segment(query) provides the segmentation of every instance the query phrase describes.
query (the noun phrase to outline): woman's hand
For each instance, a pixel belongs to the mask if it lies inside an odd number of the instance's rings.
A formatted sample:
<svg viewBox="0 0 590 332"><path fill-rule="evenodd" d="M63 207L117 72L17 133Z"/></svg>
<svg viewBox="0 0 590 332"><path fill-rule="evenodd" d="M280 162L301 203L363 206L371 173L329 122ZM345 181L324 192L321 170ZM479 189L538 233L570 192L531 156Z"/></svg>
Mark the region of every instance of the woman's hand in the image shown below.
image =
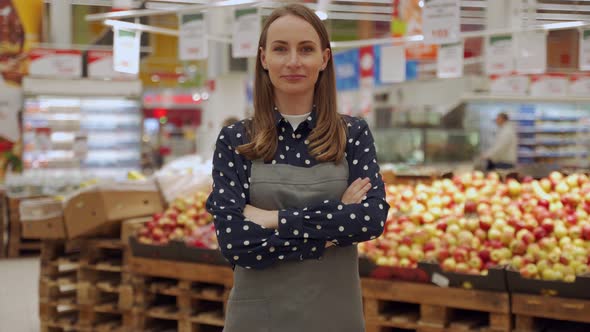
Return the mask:
<svg viewBox="0 0 590 332"><path fill-rule="evenodd" d="M357 204L361 203L366 193L370 190L372 185L369 178L363 178L365 179L358 178L352 183L350 185L346 190L343 195L341 201L345 204Z"/></svg>
<svg viewBox="0 0 590 332"><path fill-rule="evenodd" d="M270 211L261 209L248 204L245 207L243 213L246 219L259 225L265 228L278 229L278 211L274 210Z"/></svg>

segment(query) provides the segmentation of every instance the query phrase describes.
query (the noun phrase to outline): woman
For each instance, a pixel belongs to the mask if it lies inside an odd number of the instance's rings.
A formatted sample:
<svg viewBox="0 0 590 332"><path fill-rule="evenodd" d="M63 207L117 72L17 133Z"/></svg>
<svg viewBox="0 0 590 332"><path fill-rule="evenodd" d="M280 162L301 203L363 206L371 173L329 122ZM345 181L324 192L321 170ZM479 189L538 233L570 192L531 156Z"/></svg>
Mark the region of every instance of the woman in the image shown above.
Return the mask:
<svg viewBox="0 0 590 332"><path fill-rule="evenodd" d="M318 331L358 332L364 329L356 243L378 237L382 232L389 207L385 200L384 186L380 176L372 137L367 124L362 120L337 114L334 71L328 35L322 23L313 12L302 5L291 4L274 11L266 21L260 39L256 67L253 120L238 122L222 129L217 141L213 164L214 189L207 202L207 208L214 216L219 244L223 254L234 266L234 284L227 307L225 332L311 332Z"/></svg>

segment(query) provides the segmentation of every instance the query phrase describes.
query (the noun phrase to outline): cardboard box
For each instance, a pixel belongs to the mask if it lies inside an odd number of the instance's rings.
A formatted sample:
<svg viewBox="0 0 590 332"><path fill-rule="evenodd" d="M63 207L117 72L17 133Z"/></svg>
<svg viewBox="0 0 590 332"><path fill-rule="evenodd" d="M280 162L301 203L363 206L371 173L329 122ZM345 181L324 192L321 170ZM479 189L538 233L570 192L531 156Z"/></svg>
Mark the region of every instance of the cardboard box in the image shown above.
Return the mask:
<svg viewBox="0 0 590 332"><path fill-rule="evenodd" d="M51 217L47 219L31 220L25 221L21 221L21 233L23 238L38 239L65 239L66 235L65 228L62 215L58 217Z"/></svg>
<svg viewBox="0 0 590 332"><path fill-rule="evenodd" d="M418 264L419 268L427 272L431 282L440 286L445 287L472 289L491 291L506 292L508 289L506 278L506 268L499 266L494 268L490 268L487 275L479 275L453 272L443 271L438 263L424 262L419 262Z"/></svg>
<svg viewBox="0 0 590 332"><path fill-rule="evenodd" d="M38 239L62 239L66 238L65 229L63 219L62 203L52 198L46 198L25 199L19 202L19 210L21 225L21 233L23 238Z"/></svg>
<svg viewBox="0 0 590 332"><path fill-rule="evenodd" d="M72 194L64 203L64 215L66 231L70 238L95 235L96 231L106 224L119 224L122 220L150 215L161 212L164 208L160 193L153 181L135 181L95 186Z"/></svg>
<svg viewBox="0 0 590 332"><path fill-rule="evenodd" d="M359 275L362 277L368 277L378 279L389 279L423 283L429 283L429 276L425 271L419 268L408 268L376 265L373 261L366 257L361 256L359 259Z"/></svg>
<svg viewBox="0 0 590 332"><path fill-rule="evenodd" d="M133 256L147 258L151 259L166 260L181 261L180 253L180 249L183 244L177 241L172 241L164 245L148 244L143 243L139 242L136 237L132 237L129 239L129 243Z"/></svg>
<svg viewBox="0 0 590 332"><path fill-rule="evenodd" d="M517 293L532 294L548 296L555 296L569 298L590 299L590 275L585 275L577 276L574 282L570 283L559 281L532 279L523 278L518 271L509 268L507 271L507 281L510 293Z"/></svg>
<svg viewBox="0 0 590 332"><path fill-rule="evenodd" d="M180 256L180 260L187 262L199 263L215 265L227 266L231 266L230 262L226 260L219 249L211 249L192 247L188 246L184 243L180 243L179 246Z"/></svg>

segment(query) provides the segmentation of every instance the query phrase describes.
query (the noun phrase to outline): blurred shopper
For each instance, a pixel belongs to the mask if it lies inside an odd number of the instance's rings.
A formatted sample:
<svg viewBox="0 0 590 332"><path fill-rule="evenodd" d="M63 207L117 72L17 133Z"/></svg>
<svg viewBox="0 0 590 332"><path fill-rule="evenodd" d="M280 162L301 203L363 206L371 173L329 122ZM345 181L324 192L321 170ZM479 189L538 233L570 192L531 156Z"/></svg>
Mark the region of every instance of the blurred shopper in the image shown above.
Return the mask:
<svg viewBox="0 0 590 332"><path fill-rule="evenodd" d="M487 170L502 169L507 169L514 168L517 162L517 150L518 138L514 124L510 122L508 114L502 112L498 114L495 121L498 128L492 147L485 151L482 157L487 163Z"/></svg>
<svg viewBox="0 0 590 332"><path fill-rule="evenodd" d="M254 101L254 117L223 128L218 138L213 163L214 188L207 202L207 209L214 217L221 252L234 266L234 286L229 297L224 332L258 332L269 331L292 332L360 332L365 331L358 264L357 243L376 238L382 233L389 207L385 199L384 186L376 159L374 140L366 122L360 119L341 115L337 111L334 67L328 34L322 22L313 11L301 4L291 4L275 10L266 20L260 39L255 72Z"/></svg>

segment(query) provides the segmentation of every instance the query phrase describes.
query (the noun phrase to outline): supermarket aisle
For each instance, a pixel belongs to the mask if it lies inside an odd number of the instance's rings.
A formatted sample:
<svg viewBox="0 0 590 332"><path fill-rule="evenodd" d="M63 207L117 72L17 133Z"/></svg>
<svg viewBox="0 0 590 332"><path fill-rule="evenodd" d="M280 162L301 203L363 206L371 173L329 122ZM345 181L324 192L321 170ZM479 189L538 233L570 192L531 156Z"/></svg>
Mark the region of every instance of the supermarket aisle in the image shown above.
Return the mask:
<svg viewBox="0 0 590 332"><path fill-rule="evenodd" d="M37 332L40 330L38 314L38 291L39 269L39 262L38 258L29 258L25 259L18 259L0 260L0 331L21 332Z"/></svg>

